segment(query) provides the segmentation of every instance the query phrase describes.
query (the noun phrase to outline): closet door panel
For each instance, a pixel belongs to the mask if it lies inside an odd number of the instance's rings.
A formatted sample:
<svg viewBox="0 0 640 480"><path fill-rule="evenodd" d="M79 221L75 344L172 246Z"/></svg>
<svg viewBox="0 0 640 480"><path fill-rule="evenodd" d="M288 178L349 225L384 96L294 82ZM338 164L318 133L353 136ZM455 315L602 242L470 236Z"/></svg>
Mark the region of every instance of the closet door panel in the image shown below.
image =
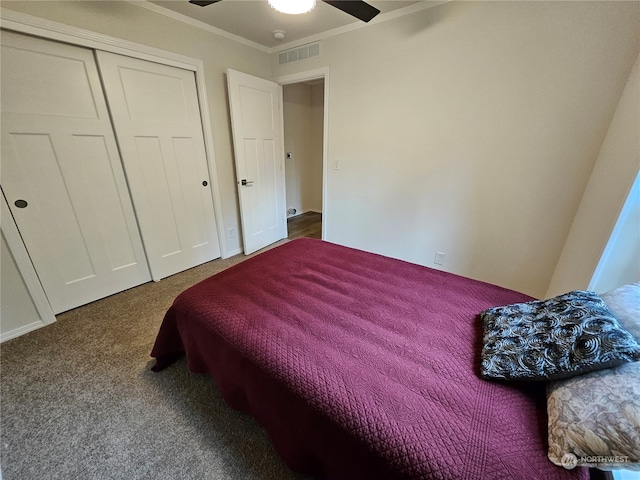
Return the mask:
<svg viewBox="0 0 640 480"><path fill-rule="evenodd" d="M53 311L58 313L151 280L93 54L91 50L3 31L2 38L2 189Z"/></svg>
<svg viewBox="0 0 640 480"><path fill-rule="evenodd" d="M105 263L101 266L105 270L114 270L125 269L136 264L140 260L143 264L147 262L142 254L141 241L137 227L131 213L132 207L128 198L125 207L120 194L113 186L115 182L114 175L114 165L110 162L113 158L117 163L117 170L122 169L116 149L110 151L106 137L96 135L73 135L75 151L83 158L93 158L92 164L84 163L74 166L73 173L74 180L79 187L79 194L83 200L77 203L76 209L87 219L95 215L101 220L95 229L86 234L91 236L91 245L100 245L105 254L99 258ZM123 178L121 180L124 196L128 195ZM132 231L136 239L135 245L130 239ZM149 276L145 275L145 281Z"/></svg>
<svg viewBox="0 0 640 480"><path fill-rule="evenodd" d="M221 256L218 240L194 74L190 71L105 52L97 52L97 58L119 145L153 278L157 280Z"/></svg>
<svg viewBox="0 0 640 480"><path fill-rule="evenodd" d="M199 185L203 179L209 178L205 162L198 161L197 148L192 138L172 138L172 148L177 164L187 167L180 169L179 175L181 191L185 192L190 190L192 185ZM211 196L208 188L198 188L195 195L187 195L181 196L184 202L183 209L186 219L186 227L189 231L188 235L192 240L193 246L198 247L202 245L206 245L209 240L210 234L206 224L199 220L209 216L208 208Z"/></svg>
<svg viewBox="0 0 640 480"><path fill-rule="evenodd" d="M77 48L64 45L7 32L2 32L2 59L7 65L18 66L19 70L7 72L3 75L3 82L7 81L7 93L17 93L17 95L2 95L2 113L42 116L67 117L71 119L98 119L99 115L94 98L94 87L91 76L95 68L87 67L87 62L93 62L90 50L84 50L83 56L71 51Z"/></svg>
<svg viewBox="0 0 640 480"><path fill-rule="evenodd" d="M64 149L62 145L55 145L51 134L12 133L3 138L3 189L9 200L11 208L31 257L37 262L37 271L42 280L47 279L66 285L71 284L96 275L87 243L82 231L81 220L74 209L73 198L73 182L68 186L64 175L69 172L61 159ZM14 204L21 199L27 201L27 207L20 208Z"/></svg>
<svg viewBox="0 0 640 480"><path fill-rule="evenodd" d="M167 162L160 144L160 138L151 136L145 137L134 137L135 151L129 152L129 178L134 179L137 196L136 205L143 223L144 239L149 251L164 258L180 253L182 249L173 199L171 189L171 178L177 175L173 162Z"/></svg>

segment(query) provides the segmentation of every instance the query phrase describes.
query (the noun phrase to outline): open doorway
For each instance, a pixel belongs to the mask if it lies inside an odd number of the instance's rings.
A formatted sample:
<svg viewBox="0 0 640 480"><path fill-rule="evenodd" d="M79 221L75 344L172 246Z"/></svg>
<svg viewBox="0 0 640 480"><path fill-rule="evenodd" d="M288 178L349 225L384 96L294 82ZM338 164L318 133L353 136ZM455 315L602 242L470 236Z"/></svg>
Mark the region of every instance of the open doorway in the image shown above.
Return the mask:
<svg viewBox="0 0 640 480"><path fill-rule="evenodd" d="M323 77L299 82L282 85L283 99L285 165L287 220L289 238L296 238L302 236L317 238L322 238L323 172L324 117L324 97L325 81Z"/></svg>

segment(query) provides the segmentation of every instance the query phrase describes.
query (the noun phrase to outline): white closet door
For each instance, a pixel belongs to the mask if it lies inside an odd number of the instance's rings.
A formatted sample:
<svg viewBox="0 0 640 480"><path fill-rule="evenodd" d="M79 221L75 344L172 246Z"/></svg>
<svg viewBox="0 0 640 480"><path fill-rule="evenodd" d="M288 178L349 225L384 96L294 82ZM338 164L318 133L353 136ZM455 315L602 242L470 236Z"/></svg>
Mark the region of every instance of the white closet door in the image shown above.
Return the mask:
<svg viewBox="0 0 640 480"><path fill-rule="evenodd" d="M219 257L220 253L198 101L194 72L105 52L97 52L98 62L135 208L138 218L152 276L156 280Z"/></svg>
<svg viewBox="0 0 640 480"><path fill-rule="evenodd" d="M2 189L53 311L58 313L149 281L150 277L93 54L91 50L2 31L1 105L2 117Z"/></svg>

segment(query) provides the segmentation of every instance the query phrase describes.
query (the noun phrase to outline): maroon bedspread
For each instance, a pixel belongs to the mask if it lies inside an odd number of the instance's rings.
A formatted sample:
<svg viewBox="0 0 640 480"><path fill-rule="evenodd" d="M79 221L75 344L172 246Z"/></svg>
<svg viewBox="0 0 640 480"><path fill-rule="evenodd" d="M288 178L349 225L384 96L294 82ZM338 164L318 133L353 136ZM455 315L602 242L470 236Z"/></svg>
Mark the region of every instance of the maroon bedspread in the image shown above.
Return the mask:
<svg viewBox="0 0 640 480"><path fill-rule="evenodd" d="M229 405L251 413L264 427L285 462L298 471L323 470L329 478L494 479L545 479L589 478L586 469L568 471L554 465L546 457L546 415L543 385L522 386L485 381L479 378L480 323L477 314L488 307L531 299L523 294L451 274L312 239L298 239L247 260L184 291L166 314L151 355L157 358L156 370L167 367L183 351L191 371L211 374Z"/></svg>

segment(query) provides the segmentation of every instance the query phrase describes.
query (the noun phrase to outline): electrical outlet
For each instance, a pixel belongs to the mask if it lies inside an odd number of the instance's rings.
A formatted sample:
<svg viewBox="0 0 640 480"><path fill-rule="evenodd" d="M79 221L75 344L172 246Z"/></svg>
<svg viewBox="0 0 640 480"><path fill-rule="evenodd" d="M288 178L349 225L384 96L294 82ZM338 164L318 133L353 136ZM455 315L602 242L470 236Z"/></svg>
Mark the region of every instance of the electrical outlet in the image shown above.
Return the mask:
<svg viewBox="0 0 640 480"><path fill-rule="evenodd" d="M235 231L236 230L232 227L228 229L228 237L231 238L235 238L236 234Z"/></svg>
<svg viewBox="0 0 640 480"><path fill-rule="evenodd" d="M436 251L434 260L434 264L441 265L443 266L446 254L447 253Z"/></svg>

